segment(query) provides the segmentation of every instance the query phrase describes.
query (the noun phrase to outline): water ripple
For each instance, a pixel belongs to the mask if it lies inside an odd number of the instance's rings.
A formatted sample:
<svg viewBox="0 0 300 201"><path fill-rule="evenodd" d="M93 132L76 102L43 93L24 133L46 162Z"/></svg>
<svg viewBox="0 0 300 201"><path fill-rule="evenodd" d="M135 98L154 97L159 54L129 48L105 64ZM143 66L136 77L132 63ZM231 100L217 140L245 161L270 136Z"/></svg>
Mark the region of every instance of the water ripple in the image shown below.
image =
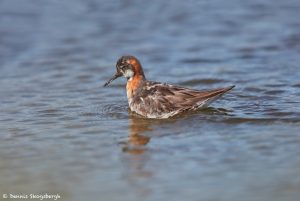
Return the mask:
<svg viewBox="0 0 300 201"><path fill-rule="evenodd" d="M190 86L201 84L211 84L222 83L226 83L229 81L221 79L216 79L208 78L206 79L195 79L184 81L179 83L179 85L192 85Z"/></svg>
<svg viewBox="0 0 300 201"><path fill-rule="evenodd" d="M102 107L101 108L98 114L101 120L102 119L106 119L110 118L117 119L127 119L128 117L128 105L126 104L121 105L116 103L112 103L114 104L107 104Z"/></svg>

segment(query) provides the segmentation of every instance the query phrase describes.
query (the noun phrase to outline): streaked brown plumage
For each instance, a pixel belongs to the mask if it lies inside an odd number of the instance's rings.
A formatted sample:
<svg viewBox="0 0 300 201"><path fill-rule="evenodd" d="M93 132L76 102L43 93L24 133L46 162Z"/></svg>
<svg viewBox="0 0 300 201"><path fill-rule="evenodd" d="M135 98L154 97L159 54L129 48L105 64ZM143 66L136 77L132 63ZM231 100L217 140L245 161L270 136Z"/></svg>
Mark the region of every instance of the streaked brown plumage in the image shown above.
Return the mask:
<svg viewBox="0 0 300 201"><path fill-rule="evenodd" d="M208 106L213 101L217 99L225 93L233 88L234 86L212 90L201 91L158 82L154 82L146 80L142 67L138 59L132 56L123 56L118 61L116 66L117 72L114 77L109 80L104 86L107 86L110 82L119 77L123 76L127 78L127 84L126 88L128 101L130 109L138 114L148 118L158 118L156 119L168 118L187 110L194 110Z"/></svg>

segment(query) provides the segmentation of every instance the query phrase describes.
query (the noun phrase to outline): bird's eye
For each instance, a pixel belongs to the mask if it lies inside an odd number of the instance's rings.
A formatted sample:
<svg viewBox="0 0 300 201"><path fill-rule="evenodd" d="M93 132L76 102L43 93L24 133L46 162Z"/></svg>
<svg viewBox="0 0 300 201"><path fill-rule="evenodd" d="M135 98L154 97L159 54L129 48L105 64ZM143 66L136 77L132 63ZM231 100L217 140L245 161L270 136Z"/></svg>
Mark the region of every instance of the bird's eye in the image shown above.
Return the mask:
<svg viewBox="0 0 300 201"><path fill-rule="evenodd" d="M121 66L121 70L125 71L127 69L127 65L126 64Z"/></svg>
<svg viewBox="0 0 300 201"><path fill-rule="evenodd" d="M130 64L125 62L126 63L123 63L121 68L124 70L130 68Z"/></svg>

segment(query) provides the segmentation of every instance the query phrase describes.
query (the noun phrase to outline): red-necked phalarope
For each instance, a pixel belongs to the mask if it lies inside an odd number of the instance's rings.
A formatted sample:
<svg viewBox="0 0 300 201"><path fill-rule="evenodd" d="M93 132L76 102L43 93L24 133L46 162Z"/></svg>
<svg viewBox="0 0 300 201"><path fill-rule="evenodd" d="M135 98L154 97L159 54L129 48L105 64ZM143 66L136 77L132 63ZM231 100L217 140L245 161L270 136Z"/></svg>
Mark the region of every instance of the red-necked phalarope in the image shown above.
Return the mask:
<svg viewBox="0 0 300 201"><path fill-rule="evenodd" d="M111 82L117 78L123 76L127 78L127 85L126 87L129 106L131 110L138 114L148 118L154 118L159 119L168 118L188 110L195 110L206 107L212 102L220 97L225 93L233 88L233 86L211 90L206 90L202 91L176 86L165 83L155 82L146 80L142 67L138 59L133 56L122 56L118 61L116 65L117 73L103 86L107 86Z"/></svg>

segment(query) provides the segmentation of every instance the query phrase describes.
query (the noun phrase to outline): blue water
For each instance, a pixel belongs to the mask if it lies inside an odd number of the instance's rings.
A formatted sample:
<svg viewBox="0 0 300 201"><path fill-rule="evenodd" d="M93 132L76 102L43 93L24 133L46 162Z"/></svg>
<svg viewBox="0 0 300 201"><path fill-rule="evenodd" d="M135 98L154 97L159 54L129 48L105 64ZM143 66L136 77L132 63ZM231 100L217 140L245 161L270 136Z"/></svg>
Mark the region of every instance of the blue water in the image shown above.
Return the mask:
<svg viewBox="0 0 300 201"><path fill-rule="evenodd" d="M210 1L134 1L56 0L47 1L27 0L1 0L0 5L0 198L4 194L24 194L37 193L59 194L62 200L121 200L125 201L144 200L167 200L180 201L184 200L265 201L297 201L300 196L300 171L300 106L300 1L296 0ZM115 72L115 62L123 54L131 54L139 57L148 79L199 89L208 89L236 85L235 89L205 110L186 114L170 120L149 120L136 117L128 111L124 79L117 80L108 88L101 87Z"/></svg>

